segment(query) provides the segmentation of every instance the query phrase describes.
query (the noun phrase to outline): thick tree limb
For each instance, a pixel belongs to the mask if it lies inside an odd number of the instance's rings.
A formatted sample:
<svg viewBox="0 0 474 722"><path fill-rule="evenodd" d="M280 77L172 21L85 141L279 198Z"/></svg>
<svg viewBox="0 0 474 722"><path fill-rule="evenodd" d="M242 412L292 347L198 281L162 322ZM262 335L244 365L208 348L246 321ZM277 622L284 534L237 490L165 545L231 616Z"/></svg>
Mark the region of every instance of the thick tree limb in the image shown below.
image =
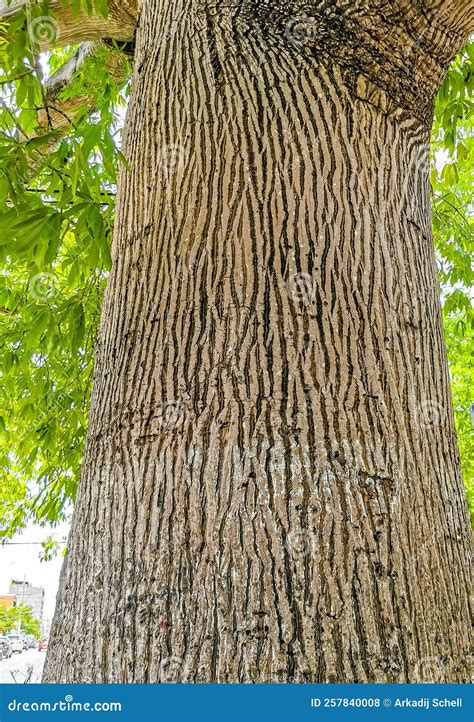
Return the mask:
<svg viewBox="0 0 474 722"><path fill-rule="evenodd" d="M427 11L437 23L449 30L457 30L469 33L474 31L474 0L427 0L426 5Z"/></svg>
<svg viewBox="0 0 474 722"><path fill-rule="evenodd" d="M50 0L49 9L51 15L38 16L35 5L28 0L14 0L10 2L0 1L0 18L7 21L13 19L22 11L26 13L30 38L35 50L46 50L52 47L81 43L77 51L47 82L45 88L45 105L38 110L38 123L45 132L55 131L55 138L64 135L73 123L79 111L83 113L84 107L93 110L97 87L97 78L92 77L85 82L78 97L64 97L64 90L73 83L75 72L83 65L85 59L105 47L101 40L129 42L133 37L136 20L136 0L123 1L109 0L109 14L107 18L99 15L89 15L83 10L73 17L70 4L64 5L61 0ZM107 54L104 64L107 71L118 81L126 78L127 64L124 54L112 48ZM51 147L57 142L52 140ZM45 151L50 150L47 144Z"/></svg>
<svg viewBox="0 0 474 722"><path fill-rule="evenodd" d="M363 0L358 4L348 0L314 0L307 4L307 22L312 30L336 9L346 23L350 23L352 30L340 48L329 46L331 56L338 55L342 68L349 68L356 64L366 76L365 67L370 66L370 74L376 73L378 87L385 55L388 92L394 94L394 77L409 78L409 89L401 88L400 93L411 93L411 78L418 82L418 69L423 65L423 93L428 100L434 96L445 68L453 55L453 48L460 47L470 31L474 30L474 0L393 0L386 13L395 17L400 11L407 19L396 29L391 20L378 38L378 13L369 0ZM133 39L137 17L137 0L109 0L109 14L107 18L97 15L89 15L83 10L74 18L69 2L65 6L61 0L50 0L49 7L52 16L37 17L38 0L14 0L10 3L0 0L0 17L7 20L14 17L23 10L27 13L29 34L39 50L76 43L83 43L79 50L47 83L45 104L38 114L39 125L45 132L58 131L61 136L66 133L80 110L86 106L92 110L97 91L92 92L95 78L85 85L79 97L64 99L63 92L72 82L74 74L87 56L97 51L103 41L129 42ZM291 31L292 24L296 23L297 39L301 17L291 8L292 3L275 0L269 33L283 23L285 39ZM107 58L106 67L117 80L125 77L126 63L119 52L111 51ZM248 6L247 12L251 12L248 0L235 1L235 5ZM400 67L393 68L396 57ZM319 48L316 34L314 46ZM261 27L260 32L267 32L267 28ZM373 58L368 59L373 47Z"/></svg>
<svg viewBox="0 0 474 722"><path fill-rule="evenodd" d="M99 79L91 77L85 81L80 96L64 97L67 89L74 81L76 72L81 68L86 58L95 54L100 50L105 50L105 45L99 42L89 42L81 45L77 52L45 83L45 105L38 110L38 121L40 126L46 130L62 131L61 136L70 128L78 114L79 110L82 114L84 107L93 111ZM109 49L104 60L104 66L107 72L118 82L126 79L128 65L125 55L118 50Z"/></svg>
<svg viewBox="0 0 474 722"><path fill-rule="evenodd" d="M122 3L115 0L109 0L109 14L107 18L96 14L90 15L82 9L77 16L73 16L70 5L64 6L61 0L51 0L49 5L50 15L37 17L36 13L32 15L29 25L29 32L31 40L40 50L106 38L122 41L130 41L133 37L136 21L137 8L135 0L126 0ZM0 19L8 21L24 10L29 16L36 3L32 3L27 0L14 0L10 3L0 0Z"/></svg>
<svg viewBox="0 0 474 722"><path fill-rule="evenodd" d="M98 78L92 76L83 84L81 94L68 97L65 92L74 82L76 72L80 69L87 57L102 51L106 52L103 65L111 76L118 82L126 79L128 66L126 55L120 51L113 49L107 49L104 43L84 43L78 50L47 82L45 86L45 105L37 110L38 123L39 127L30 140L34 142L34 152L31 158L30 168L32 177L45 158L56 149L61 139L66 136L80 115L95 111L96 103ZM36 143L36 139L42 139L40 144Z"/></svg>

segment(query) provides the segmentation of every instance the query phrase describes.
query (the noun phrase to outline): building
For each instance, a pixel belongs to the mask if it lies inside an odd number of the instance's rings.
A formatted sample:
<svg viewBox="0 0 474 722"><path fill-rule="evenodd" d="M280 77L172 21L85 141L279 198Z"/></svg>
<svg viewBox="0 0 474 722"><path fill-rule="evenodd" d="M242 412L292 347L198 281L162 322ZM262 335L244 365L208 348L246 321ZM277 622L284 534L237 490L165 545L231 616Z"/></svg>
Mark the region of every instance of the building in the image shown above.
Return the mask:
<svg viewBox="0 0 474 722"><path fill-rule="evenodd" d="M41 629L42 637L46 639L49 638L50 633L51 629L52 620L50 618L46 617L44 619L43 617L42 625Z"/></svg>
<svg viewBox="0 0 474 722"><path fill-rule="evenodd" d="M15 595L11 594L7 595L0 595L0 605L1 605L8 609L14 606L15 604Z"/></svg>
<svg viewBox="0 0 474 722"><path fill-rule="evenodd" d="M44 589L41 587L35 587L27 581L20 581L12 580L10 584L9 595L14 595L16 599L16 605L24 604L30 608L34 617L41 622L43 616L44 594Z"/></svg>

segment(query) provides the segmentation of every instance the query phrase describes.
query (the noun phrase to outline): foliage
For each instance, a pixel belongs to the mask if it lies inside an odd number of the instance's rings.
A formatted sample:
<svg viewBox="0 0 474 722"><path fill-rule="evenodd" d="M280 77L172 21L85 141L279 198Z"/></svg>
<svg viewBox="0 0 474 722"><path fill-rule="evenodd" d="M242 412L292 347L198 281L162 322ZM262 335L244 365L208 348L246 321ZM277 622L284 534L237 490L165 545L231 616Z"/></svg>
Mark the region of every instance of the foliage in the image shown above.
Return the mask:
<svg viewBox="0 0 474 722"><path fill-rule="evenodd" d="M474 462L473 423L469 410L470 406L473 402L472 391L474 387L474 366L473 359L474 353L472 340L473 335L472 310L469 324L470 330L467 334L465 315L457 314L445 314L445 326L451 373L451 383L458 441L461 456L463 473L471 513L474 517Z"/></svg>
<svg viewBox="0 0 474 722"><path fill-rule="evenodd" d="M86 81L97 78L95 113L89 117L85 111L66 138L56 141L55 133L38 136L36 108L43 104L43 76L57 68L75 49L57 50L42 57L41 65L29 45L26 19L20 17L0 51L2 92L0 98L0 378L0 515L3 536L10 536L30 519L47 526L67 517L75 495L85 435L92 374L92 354L109 262L116 182L120 157L117 148L124 88L107 75L103 56L88 59L69 92L79 96ZM470 46L456 60L439 94L433 138L434 230L442 283L447 340L452 372L454 402L464 473L471 500L473 496L474 459L471 445L472 429L469 417L469 382L474 373L468 345L474 322L467 290L472 284L471 256L473 223L469 195L472 184L474 141L472 134L472 98L474 49ZM92 0L82 0L89 9ZM106 13L102 0L98 8Z"/></svg>
<svg viewBox="0 0 474 722"><path fill-rule="evenodd" d="M474 464L473 423L469 412L470 406L474 401L472 390L474 386L474 307L472 301L472 291L474 283L472 260L474 246L473 242L474 224L472 190L474 186L474 44L471 43L456 59L438 95L432 141L433 153L437 162L433 165L432 179L434 202L433 225L443 303L443 311L456 425L464 480L466 486L471 514L474 520Z"/></svg>
<svg viewBox="0 0 474 722"><path fill-rule="evenodd" d="M15 606L8 608L4 605L0 603L0 635L9 631L19 629L26 634L35 636L38 640L40 637L40 622L34 617L30 608L25 603L21 603Z"/></svg>
<svg viewBox="0 0 474 722"><path fill-rule="evenodd" d="M41 547L40 557L41 561L49 561L55 557L60 550L60 543L51 535L50 535L42 542Z"/></svg>
<svg viewBox="0 0 474 722"><path fill-rule="evenodd" d="M0 515L3 536L10 536L31 518L44 525L62 520L75 493L87 423L87 412L91 382L93 346L107 273L110 266L110 244L119 156L114 135L120 123L119 109L124 103L119 86L105 72L103 55L88 59L70 91L79 92L86 79L98 78L96 111L91 118L86 113L75 122L73 132L51 148L51 135L35 138L37 124L35 108L42 105L42 85L35 58L28 47L27 34L16 31L13 41L1 48L3 98L0 116L0 469L1 476ZM55 70L72 50L52 52L44 62L45 71ZM48 154L41 153L47 144Z"/></svg>

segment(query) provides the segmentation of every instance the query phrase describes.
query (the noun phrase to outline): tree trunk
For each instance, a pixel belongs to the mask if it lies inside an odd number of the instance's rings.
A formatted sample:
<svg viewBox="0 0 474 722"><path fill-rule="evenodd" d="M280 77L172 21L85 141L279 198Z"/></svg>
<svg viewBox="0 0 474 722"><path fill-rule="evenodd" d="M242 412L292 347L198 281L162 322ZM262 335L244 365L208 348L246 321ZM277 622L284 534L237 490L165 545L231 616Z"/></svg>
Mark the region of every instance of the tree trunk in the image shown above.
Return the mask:
<svg viewBox="0 0 474 722"><path fill-rule="evenodd" d="M46 682L341 682L468 681L470 535L454 429L431 233L428 160L432 99L452 55L461 46L462 32L443 33L429 16L404 13L408 2L386 3L377 10L348 10L341 0L337 12L320 1L311 18L300 12L301 2L274 2L271 10L249 0L229 3L144 2L138 28L132 93L126 126L125 152L131 167L121 177L111 272L103 312L86 453L45 669Z"/></svg>

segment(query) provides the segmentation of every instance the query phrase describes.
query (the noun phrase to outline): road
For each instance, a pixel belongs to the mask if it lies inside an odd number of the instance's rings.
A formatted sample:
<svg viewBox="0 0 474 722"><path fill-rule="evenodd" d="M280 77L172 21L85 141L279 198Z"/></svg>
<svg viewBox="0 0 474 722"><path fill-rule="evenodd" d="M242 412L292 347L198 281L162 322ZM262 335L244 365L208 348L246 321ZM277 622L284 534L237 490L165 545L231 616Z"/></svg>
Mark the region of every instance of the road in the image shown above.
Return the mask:
<svg viewBox="0 0 474 722"><path fill-rule="evenodd" d="M40 652L36 649L31 649L18 654L14 654L8 659L0 660L0 683L25 683L26 678L29 674L30 667L32 669L30 680L31 683L40 683L42 671L46 654L44 651Z"/></svg>

